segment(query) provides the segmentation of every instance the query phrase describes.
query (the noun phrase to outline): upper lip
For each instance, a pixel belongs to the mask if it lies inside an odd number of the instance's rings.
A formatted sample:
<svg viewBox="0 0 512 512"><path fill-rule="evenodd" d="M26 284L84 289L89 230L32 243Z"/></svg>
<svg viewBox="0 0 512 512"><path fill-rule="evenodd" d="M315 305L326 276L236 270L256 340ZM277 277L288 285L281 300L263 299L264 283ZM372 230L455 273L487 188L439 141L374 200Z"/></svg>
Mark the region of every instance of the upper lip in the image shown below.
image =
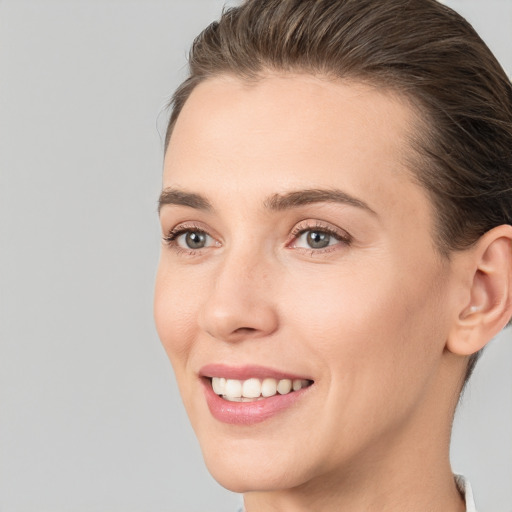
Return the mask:
<svg viewBox="0 0 512 512"><path fill-rule="evenodd" d="M292 380L296 379L313 380L305 376L264 366L254 365L231 366L224 364L214 364L207 364L200 369L199 374L202 377L222 377L230 379L242 380L246 380L250 378L258 378L262 379L267 378L273 378L277 380L288 379Z"/></svg>

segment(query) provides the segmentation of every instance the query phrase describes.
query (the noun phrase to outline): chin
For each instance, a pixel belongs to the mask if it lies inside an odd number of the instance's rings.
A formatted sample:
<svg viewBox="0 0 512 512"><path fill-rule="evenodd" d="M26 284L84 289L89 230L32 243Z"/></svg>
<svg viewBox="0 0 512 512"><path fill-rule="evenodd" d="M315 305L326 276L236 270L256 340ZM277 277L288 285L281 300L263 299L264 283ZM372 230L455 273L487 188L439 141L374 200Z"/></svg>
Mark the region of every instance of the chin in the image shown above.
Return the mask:
<svg viewBox="0 0 512 512"><path fill-rule="evenodd" d="M296 458L295 454L301 454L301 450L297 449L284 448L280 442L282 448L278 451L272 442L266 443L261 440L257 441L245 439L244 441L221 442L210 440L206 443L200 443L206 466L211 475L220 485L233 492L242 493L253 491L270 491L296 487L302 485L311 478L311 473L305 465L303 457Z"/></svg>
<svg viewBox="0 0 512 512"><path fill-rule="evenodd" d="M270 468L268 464L263 468L259 465L252 465L233 460L220 460L210 461L205 457L206 466L213 478L223 487L233 492L240 493L244 493L254 491L271 491L295 487L303 482L297 481L283 468L276 467Z"/></svg>

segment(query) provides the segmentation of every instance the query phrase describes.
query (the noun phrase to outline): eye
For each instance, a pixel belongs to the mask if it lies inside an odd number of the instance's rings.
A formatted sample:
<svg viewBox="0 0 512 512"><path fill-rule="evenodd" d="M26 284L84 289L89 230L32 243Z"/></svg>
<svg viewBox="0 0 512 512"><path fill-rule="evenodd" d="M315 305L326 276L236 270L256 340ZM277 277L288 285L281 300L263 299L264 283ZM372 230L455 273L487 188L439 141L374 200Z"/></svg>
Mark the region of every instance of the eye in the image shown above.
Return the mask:
<svg viewBox="0 0 512 512"><path fill-rule="evenodd" d="M187 231L176 238L177 245L181 247L192 249L200 249L206 247L208 242L209 236L205 232L197 231Z"/></svg>
<svg viewBox="0 0 512 512"><path fill-rule="evenodd" d="M344 244L348 245L350 242L350 236L346 233L331 227L317 224L313 226L302 223L293 230L292 235L294 239L290 246L291 248L311 250L320 252L323 250L334 250L336 245Z"/></svg>
<svg viewBox="0 0 512 512"><path fill-rule="evenodd" d="M329 246L338 241L331 234L324 231L316 230L309 230L304 232L297 238L297 242L295 244L296 247L300 247L316 249L322 249Z"/></svg>
<svg viewBox="0 0 512 512"><path fill-rule="evenodd" d="M178 250L196 251L213 246L219 245L217 241L204 230L196 227L178 226L171 231L168 236L164 237L164 242L168 245Z"/></svg>

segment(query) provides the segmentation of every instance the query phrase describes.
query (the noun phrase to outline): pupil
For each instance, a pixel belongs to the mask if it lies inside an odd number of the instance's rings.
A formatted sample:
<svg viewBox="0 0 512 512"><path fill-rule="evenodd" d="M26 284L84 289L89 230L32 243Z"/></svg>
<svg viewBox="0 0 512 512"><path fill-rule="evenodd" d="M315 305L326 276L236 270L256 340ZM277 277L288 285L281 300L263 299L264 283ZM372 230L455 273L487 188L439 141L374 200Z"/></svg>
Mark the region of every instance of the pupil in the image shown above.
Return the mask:
<svg viewBox="0 0 512 512"><path fill-rule="evenodd" d="M205 245L206 237L204 233L196 232L189 232L186 236L186 243L189 248L194 249L199 249L204 247Z"/></svg>
<svg viewBox="0 0 512 512"><path fill-rule="evenodd" d="M309 246L313 248L323 248L328 246L330 241L330 235L323 232L318 232L312 231L308 233L307 240Z"/></svg>

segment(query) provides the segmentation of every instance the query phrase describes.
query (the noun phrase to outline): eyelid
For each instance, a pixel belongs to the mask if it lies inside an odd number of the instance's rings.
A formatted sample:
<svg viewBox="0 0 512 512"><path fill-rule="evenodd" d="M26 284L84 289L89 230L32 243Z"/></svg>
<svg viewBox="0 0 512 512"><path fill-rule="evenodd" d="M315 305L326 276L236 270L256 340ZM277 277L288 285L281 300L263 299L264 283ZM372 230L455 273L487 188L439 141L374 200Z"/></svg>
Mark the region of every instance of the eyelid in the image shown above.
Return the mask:
<svg viewBox="0 0 512 512"><path fill-rule="evenodd" d="M205 249L208 249L212 247L218 247L221 245L216 235L212 234L212 231L206 226L201 223L186 221L178 224L169 230L166 235L163 235L162 239L165 244L179 253L184 252L191 256L196 254ZM177 245L177 240L179 237L188 232L197 232L204 233L214 241L214 243L208 246L199 249L185 248Z"/></svg>
<svg viewBox="0 0 512 512"><path fill-rule="evenodd" d="M328 234L338 240L338 242L348 245L352 242L352 237L348 232L337 227L329 223L322 221L312 219L310 220L304 220L298 223L292 230L290 234L290 237L286 243L287 247L300 250L303 249L309 252L319 253L324 252L329 252L335 249L339 244L332 245L321 249L307 249L293 246L293 243L297 240L299 236L309 231L320 231Z"/></svg>

